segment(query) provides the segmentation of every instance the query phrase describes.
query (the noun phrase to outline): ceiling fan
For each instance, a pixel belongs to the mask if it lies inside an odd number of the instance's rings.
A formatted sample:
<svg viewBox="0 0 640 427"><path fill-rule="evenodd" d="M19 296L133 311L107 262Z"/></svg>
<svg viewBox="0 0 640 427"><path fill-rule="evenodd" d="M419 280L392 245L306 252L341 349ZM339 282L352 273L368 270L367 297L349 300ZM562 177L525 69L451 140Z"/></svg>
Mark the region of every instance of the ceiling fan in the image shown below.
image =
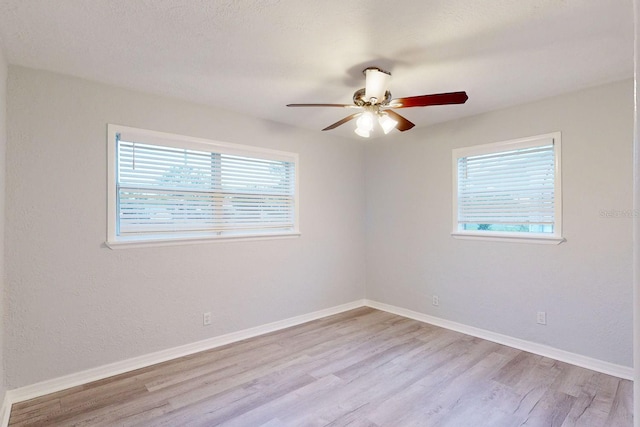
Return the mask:
<svg viewBox="0 0 640 427"><path fill-rule="evenodd" d="M328 107L355 108L364 110L348 116L321 130L326 131L335 128L354 119L357 119L355 133L363 137L369 137L375 126L376 118L385 135L395 128L401 131L406 131L414 127L413 123L391 109L431 106L435 105L462 104L466 102L468 97L465 91L415 96L392 99L388 86L391 74L376 67L369 67L362 71L365 75L365 87L356 91L353 96L353 104L328 104L324 103L288 104L287 107Z"/></svg>

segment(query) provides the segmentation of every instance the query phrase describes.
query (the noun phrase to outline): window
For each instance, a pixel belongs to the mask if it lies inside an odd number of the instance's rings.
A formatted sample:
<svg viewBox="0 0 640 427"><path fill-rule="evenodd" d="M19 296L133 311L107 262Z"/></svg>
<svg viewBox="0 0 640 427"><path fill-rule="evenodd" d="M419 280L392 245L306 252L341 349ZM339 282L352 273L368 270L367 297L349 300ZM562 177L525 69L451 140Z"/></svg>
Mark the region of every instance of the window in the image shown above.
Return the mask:
<svg viewBox="0 0 640 427"><path fill-rule="evenodd" d="M169 243L243 237L298 235L297 204L297 154L213 141L113 125L108 125L109 182L108 203L109 215L107 244L111 247L126 244Z"/></svg>
<svg viewBox="0 0 640 427"><path fill-rule="evenodd" d="M561 233L561 179L560 168L561 140L559 132L534 137L457 149L453 149L454 189L453 205L454 221L453 237L461 238L476 238L558 244L563 241Z"/></svg>

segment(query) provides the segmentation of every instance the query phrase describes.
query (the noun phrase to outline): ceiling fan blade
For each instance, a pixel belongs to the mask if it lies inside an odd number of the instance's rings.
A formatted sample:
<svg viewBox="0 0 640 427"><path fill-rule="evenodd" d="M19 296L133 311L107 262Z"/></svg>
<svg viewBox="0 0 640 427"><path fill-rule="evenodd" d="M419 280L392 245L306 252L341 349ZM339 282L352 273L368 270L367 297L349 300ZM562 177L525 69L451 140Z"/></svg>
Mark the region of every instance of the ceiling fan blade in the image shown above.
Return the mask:
<svg viewBox="0 0 640 427"><path fill-rule="evenodd" d="M346 117L335 123L321 130L324 131L331 130L361 115L363 113L355 113L351 115Z"/></svg>
<svg viewBox="0 0 640 427"><path fill-rule="evenodd" d="M394 99L390 101L389 108L402 108L417 107L437 105L456 104L462 104L466 102L468 98L466 92L461 91L459 92L452 92L448 93L434 94L410 97Z"/></svg>
<svg viewBox="0 0 640 427"><path fill-rule="evenodd" d="M399 114L391 110L385 110L385 112L395 120L399 123L396 125L396 129L403 132L408 130L414 127L416 125L415 124Z"/></svg>
<svg viewBox="0 0 640 427"><path fill-rule="evenodd" d="M313 103L315 104L288 104L285 106L290 107L332 107L351 108L361 108L353 104L317 104Z"/></svg>

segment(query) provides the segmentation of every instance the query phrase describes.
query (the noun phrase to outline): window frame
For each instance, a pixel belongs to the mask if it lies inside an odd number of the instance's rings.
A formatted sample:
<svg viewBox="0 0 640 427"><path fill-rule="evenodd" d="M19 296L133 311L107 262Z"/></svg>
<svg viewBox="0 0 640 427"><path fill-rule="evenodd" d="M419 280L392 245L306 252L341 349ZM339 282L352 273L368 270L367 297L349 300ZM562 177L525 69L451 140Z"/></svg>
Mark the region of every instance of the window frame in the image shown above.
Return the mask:
<svg viewBox="0 0 640 427"><path fill-rule="evenodd" d="M557 245L566 240L562 235L562 190L561 161L561 132L553 132L545 134L511 140L458 148L452 150L453 189L452 196L452 223L453 229L451 233L452 237L458 239L465 239L525 243L552 244ZM513 151L519 149L538 147L548 145L549 140L552 140L554 153L554 229L553 233L512 232L489 230L460 230L458 218L458 159L467 157Z"/></svg>
<svg viewBox="0 0 640 427"><path fill-rule="evenodd" d="M253 146L223 142L207 139L112 124L107 124L107 233L106 246L113 249L154 246L162 246L207 243L225 241L258 240L290 238L300 237L299 218L299 154ZM117 134L126 134L127 139L132 139L143 144L161 145L175 148L208 151L208 152L271 160L287 161L294 163L293 230L282 230L266 233L220 234L216 232L161 234L153 234L122 236L118 235L117 224L118 207L117 182Z"/></svg>

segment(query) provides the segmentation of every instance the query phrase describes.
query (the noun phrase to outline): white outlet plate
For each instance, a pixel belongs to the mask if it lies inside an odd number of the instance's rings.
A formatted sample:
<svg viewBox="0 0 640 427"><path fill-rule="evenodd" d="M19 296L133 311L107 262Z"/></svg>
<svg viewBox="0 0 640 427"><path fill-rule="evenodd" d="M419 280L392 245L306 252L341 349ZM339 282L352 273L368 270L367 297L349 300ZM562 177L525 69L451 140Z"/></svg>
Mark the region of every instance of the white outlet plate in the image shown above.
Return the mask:
<svg viewBox="0 0 640 427"><path fill-rule="evenodd" d="M211 316L211 312L205 312L207 313L203 313L203 326L206 326L211 325L212 320Z"/></svg>
<svg viewBox="0 0 640 427"><path fill-rule="evenodd" d="M432 305L435 306L439 306L439 297L435 295L433 296L432 297Z"/></svg>
<svg viewBox="0 0 640 427"><path fill-rule="evenodd" d="M537 323L541 325L546 325L546 312L542 311L538 311L540 312L537 312Z"/></svg>

